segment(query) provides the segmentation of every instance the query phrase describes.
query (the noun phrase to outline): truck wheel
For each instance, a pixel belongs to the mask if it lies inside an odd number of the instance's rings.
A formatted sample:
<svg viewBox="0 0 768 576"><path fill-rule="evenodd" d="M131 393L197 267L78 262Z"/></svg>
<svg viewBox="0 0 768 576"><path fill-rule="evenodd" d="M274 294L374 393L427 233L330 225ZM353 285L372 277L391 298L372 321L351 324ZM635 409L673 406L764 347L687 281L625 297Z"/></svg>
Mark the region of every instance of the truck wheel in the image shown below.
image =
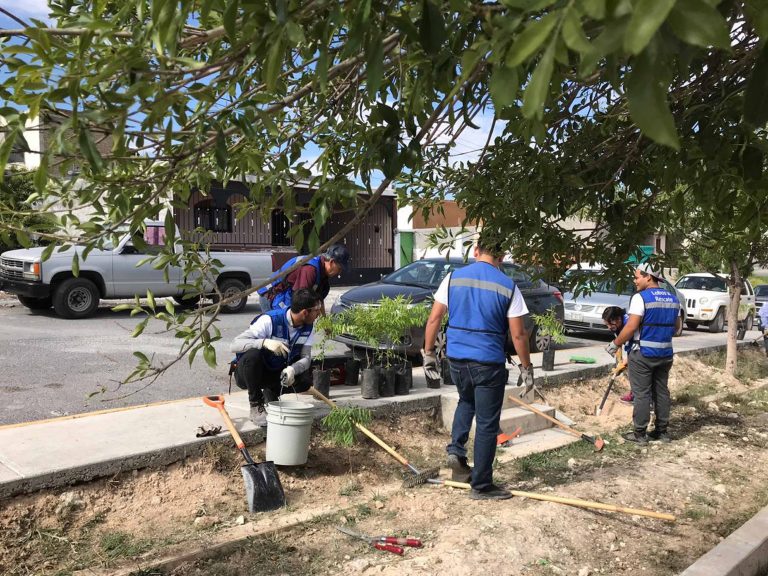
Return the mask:
<svg viewBox="0 0 768 576"><path fill-rule="evenodd" d="M753 329L754 323L754 318L752 314L750 313L745 320L744 324L746 332L747 331L749 331Z"/></svg>
<svg viewBox="0 0 768 576"><path fill-rule="evenodd" d="M682 322L681 322L679 330L676 330L674 334L675 337L677 337L681 336L683 331L683 327L684 323ZM682 311L680 315L682 321Z"/></svg>
<svg viewBox="0 0 768 576"><path fill-rule="evenodd" d="M36 298L18 295L18 298L21 304L31 310L45 310L51 308L52 304L52 297Z"/></svg>
<svg viewBox="0 0 768 576"><path fill-rule="evenodd" d="M53 297L53 306L57 314L65 318L77 319L86 318L94 315L98 307L100 297L99 292L95 284L91 281L85 278L68 278L57 287Z"/></svg>
<svg viewBox="0 0 768 576"><path fill-rule="evenodd" d="M221 299L225 299L238 293L246 290L246 286L242 281L232 278L225 279L219 283L219 290L221 294ZM225 313L237 313L243 310L247 303L247 295L243 295L238 299L234 300L223 305L221 310ZM218 295L216 295L215 301L218 301Z"/></svg>
<svg viewBox="0 0 768 576"><path fill-rule="evenodd" d="M714 333L718 333L722 331L724 327L724 309L720 308L717 313L715 317L708 326L709 332Z"/></svg>

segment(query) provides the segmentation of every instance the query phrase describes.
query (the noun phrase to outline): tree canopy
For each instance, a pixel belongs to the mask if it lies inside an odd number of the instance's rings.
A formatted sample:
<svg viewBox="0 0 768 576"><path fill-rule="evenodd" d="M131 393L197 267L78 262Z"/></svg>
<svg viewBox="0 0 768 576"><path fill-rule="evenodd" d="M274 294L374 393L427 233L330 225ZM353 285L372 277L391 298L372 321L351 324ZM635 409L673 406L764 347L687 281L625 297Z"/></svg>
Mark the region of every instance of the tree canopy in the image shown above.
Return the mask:
<svg viewBox="0 0 768 576"><path fill-rule="evenodd" d="M8 122L0 152L0 169L30 118L54 118L55 128L41 157L33 198L43 210L57 201L61 230L77 230L94 243L127 222L135 229L173 203L185 204L193 188L205 191L212 180L249 179L250 196L239 212L308 211L315 228L295 242L319 251L319 230L336 207L354 208L358 216L328 242L343 236L390 185L396 185L400 198L426 210L450 193L525 256L534 259L594 256L605 263L623 261L641 231L687 213L686 198L695 198L711 211L720 203L737 229L762 212L764 148L768 85L768 6L762 0L507 0L488 2L465 0L361 0L347 3L327 0L51 0L52 23L18 21L19 29L0 31L2 117ZM451 144L483 114L505 124L505 133L471 165L452 166ZM556 228L565 217L582 214L598 220L601 237L583 243ZM300 180L317 189L309 206L298 206L291 189ZM91 216L81 220L74 210L89 207ZM170 312L169 327L186 323Z"/></svg>

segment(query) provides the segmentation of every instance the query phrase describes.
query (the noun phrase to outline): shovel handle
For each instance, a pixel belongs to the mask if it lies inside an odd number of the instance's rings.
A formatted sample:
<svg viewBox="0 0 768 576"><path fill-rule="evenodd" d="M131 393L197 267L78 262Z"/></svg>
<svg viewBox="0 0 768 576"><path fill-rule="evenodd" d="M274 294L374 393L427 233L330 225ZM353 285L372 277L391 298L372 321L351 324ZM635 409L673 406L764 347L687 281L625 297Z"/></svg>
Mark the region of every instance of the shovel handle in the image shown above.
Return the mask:
<svg viewBox="0 0 768 576"><path fill-rule="evenodd" d="M414 470L407 460L399 454L371 431L364 426L355 422L355 426L369 438L372 440L399 462L404 465ZM310 387L308 390L314 397L322 401L328 405L333 409L336 409L336 405L324 395L313 387Z"/></svg>
<svg viewBox="0 0 768 576"><path fill-rule="evenodd" d="M207 405L218 409L229 431L235 442L238 449L243 450L245 445L229 415L224 406L224 396L220 395L216 395L214 396L207 396L203 397L203 402Z"/></svg>

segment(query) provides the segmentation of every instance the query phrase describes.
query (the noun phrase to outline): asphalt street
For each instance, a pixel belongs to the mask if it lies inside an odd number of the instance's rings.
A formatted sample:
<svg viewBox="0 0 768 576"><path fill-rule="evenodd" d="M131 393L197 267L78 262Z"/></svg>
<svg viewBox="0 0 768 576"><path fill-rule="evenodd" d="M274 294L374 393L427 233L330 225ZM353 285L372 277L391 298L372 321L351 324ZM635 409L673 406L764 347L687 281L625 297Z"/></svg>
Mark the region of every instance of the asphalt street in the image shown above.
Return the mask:
<svg viewBox="0 0 768 576"><path fill-rule="evenodd" d="M0 425L38 420L67 415L219 393L227 390L229 385L228 364L232 356L228 349L230 341L245 328L260 310L256 299L251 299L242 313L219 316L217 325L222 334L222 340L216 343L218 367L212 370L199 354L190 367L187 357L181 359L155 380L123 385L119 384L132 372L136 364L133 352L140 351L166 365L177 358L181 341L165 330L165 323L151 322L141 336L131 339L131 333L142 316L130 317L129 312L113 312L108 304L103 303L95 317L83 320L68 320L60 318L51 310L44 312L33 312L17 304L14 299L5 299L0 307L0 349L4 367L0 375ZM569 343L558 348L577 348L595 341L569 337ZM328 309L343 288L335 288L326 301ZM328 353L343 352L347 348L336 344Z"/></svg>

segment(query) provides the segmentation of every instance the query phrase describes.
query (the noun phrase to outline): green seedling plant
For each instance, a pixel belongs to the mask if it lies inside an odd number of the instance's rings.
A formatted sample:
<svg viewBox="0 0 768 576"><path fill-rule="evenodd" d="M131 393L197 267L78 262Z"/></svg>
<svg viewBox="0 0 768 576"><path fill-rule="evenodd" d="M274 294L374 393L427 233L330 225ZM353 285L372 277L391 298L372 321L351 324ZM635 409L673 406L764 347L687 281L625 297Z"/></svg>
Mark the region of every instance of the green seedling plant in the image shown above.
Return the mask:
<svg viewBox="0 0 768 576"><path fill-rule="evenodd" d="M563 323L557 317L553 308L549 308L545 314L532 314L532 319L538 328L540 336L548 337L550 341L559 344L564 344L567 340Z"/></svg>
<svg viewBox="0 0 768 576"><path fill-rule="evenodd" d="M319 361L320 365L320 370L324 370L324 363L327 356L328 346L328 340L340 334L338 325L331 316L324 315L317 319L314 324L314 331L318 338L319 353L315 355L315 359Z"/></svg>
<svg viewBox="0 0 768 576"><path fill-rule="evenodd" d="M323 426L327 433L332 443L342 446L351 446L354 442L355 436L354 432L357 424L364 426L372 421L372 414L370 410L357 407L335 407L322 421Z"/></svg>

